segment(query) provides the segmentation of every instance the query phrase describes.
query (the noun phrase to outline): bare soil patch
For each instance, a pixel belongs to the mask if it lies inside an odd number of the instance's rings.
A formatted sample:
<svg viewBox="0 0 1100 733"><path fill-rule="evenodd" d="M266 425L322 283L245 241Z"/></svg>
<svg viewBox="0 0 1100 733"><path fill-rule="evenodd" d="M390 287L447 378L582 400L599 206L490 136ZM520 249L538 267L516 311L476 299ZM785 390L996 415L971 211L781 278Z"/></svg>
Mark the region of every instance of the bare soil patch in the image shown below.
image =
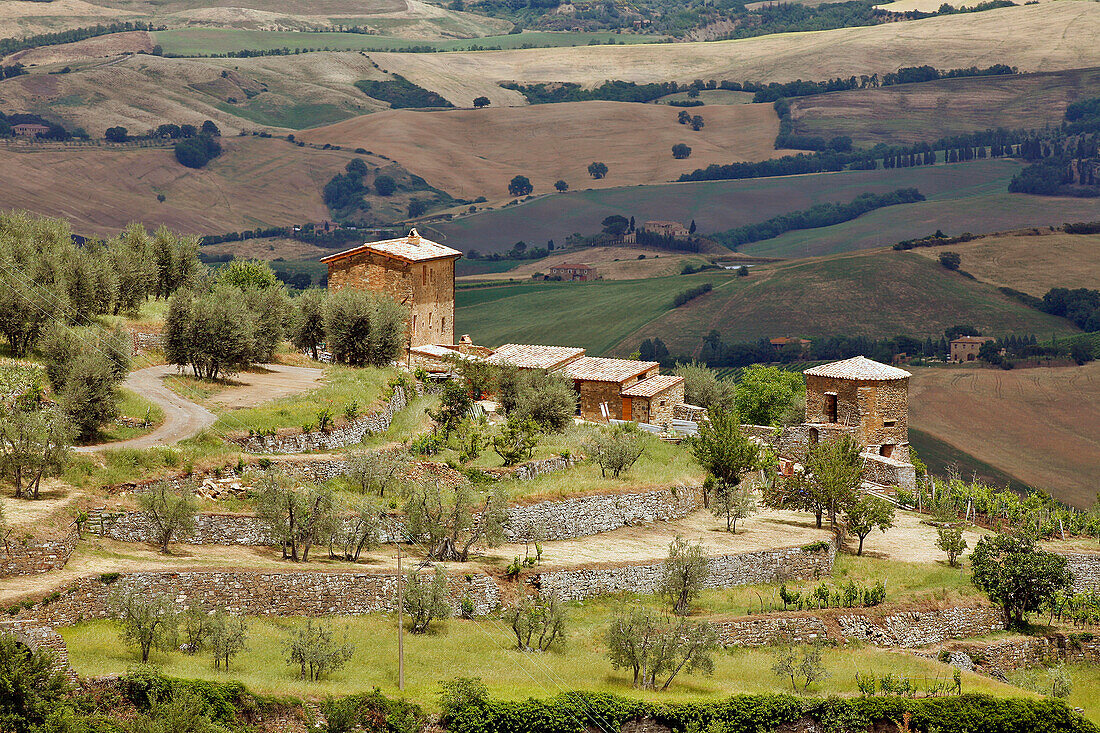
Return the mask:
<svg viewBox="0 0 1100 733"><path fill-rule="evenodd" d="M240 259L251 258L271 261L280 258L290 261L318 259L337 250L328 249L295 239L282 237L242 240L203 247L201 252L207 255L231 254Z"/></svg>
<svg viewBox="0 0 1100 733"><path fill-rule="evenodd" d="M235 376L234 385L210 398L207 404L224 409L234 409L252 407L284 397L302 393L318 386L324 373L324 369L271 364L256 370L242 373Z"/></svg>
<svg viewBox="0 0 1100 733"><path fill-rule="evenodd" d="M910 384L910 425L934 436L1076 507L1087 508L1096 497L1095 470L1100 463L1100 361L1079 367L1019 369L1008 371L978 368L915 368Z"/></svg>
<svg viewBox="0 0 1100 733"><path fill-rule="evenodd" d="M962 258L961 268L982 280L998 286L1008 286L1041 298L1050 288L1096 288L1100 280L1100 235L1072 235L1039 229L1024 232L993 235L969 242L942 247L914 249L918 254L936 260L942 251L949 250L959 253Z"/></svg>
<svg viewBox="0 0 1100 733"><path fill-rule="evenodd" d="M695 108L691 112L702 116L707 124L699 133L677 123L678 109L662 106L612 102L583 102L511 108L433 112L395 110L355 118L300 134L306 142L338 144L384 154L456 197L471 198L483 195L493 200L506 198L508 182L518 173L529 177L538 193L552 192L556 180L563 179L574 188L597 188L665 182L706 164L768 159L788 153L773 147L779 121L771 105L718 105ZM592 161L602 161L610 168L606 177L595 181L586 170ZM670 148L681 141L693 148L690 159L674 160ZM472 99L451 99L457 103L471 104Z"/></svg>

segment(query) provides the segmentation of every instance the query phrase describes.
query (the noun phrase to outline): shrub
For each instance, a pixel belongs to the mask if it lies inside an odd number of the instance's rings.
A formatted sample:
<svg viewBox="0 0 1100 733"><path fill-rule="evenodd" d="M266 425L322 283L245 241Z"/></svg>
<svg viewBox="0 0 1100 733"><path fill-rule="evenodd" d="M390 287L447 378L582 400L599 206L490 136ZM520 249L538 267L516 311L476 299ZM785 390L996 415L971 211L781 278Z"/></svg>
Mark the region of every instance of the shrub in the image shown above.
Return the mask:
<svg viewBox="0 0 1100 733"><path fill-rule="evenodd" d="M631 424L600 431L589 443L587 448L592 458L601 468L601 476L606 477L609 472L612 478L618 478L635 463L646 450L641 433Z"/></svg>

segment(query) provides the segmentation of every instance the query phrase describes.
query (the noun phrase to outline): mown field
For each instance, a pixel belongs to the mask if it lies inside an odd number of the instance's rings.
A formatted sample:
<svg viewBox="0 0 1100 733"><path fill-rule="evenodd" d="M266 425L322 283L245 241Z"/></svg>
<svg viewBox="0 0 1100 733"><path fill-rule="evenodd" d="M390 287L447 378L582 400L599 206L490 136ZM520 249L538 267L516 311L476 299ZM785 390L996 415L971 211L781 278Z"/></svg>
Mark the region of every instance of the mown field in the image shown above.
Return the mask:
<svg viewBox="0 0 1100 733"><path fill-rule="evenodd" d="M576 189L664 183L709 163L764 160L792 152L773 149L779 121L771 105L714 105L694 109L707 123L698 133L677 122L677 110L668 107L617 102L593 101L520 107L433 111L393 110L354 118L299 134L300 139L316 144L339 144L346 148L363 148L386 155L455 197L471 199L484 195L491 201L509 201L508 182L517 174L527 175L538 194L554 193L554 183L560 178ZM604 179L594 180L586 170L592 161L602 161L609 169ZM692 146L692 156L684 161L672 158L671 147L682 142ZM451 101L471 106L473 99ZM474 246L484 252L493 249Z"/></svg>
<svg viewBox="0 0 1100 733"><path fill-rule="evenodd" d="M816 95L792 100L792 114L796 133L828 137L847 135L860 144L890 143L929 141L966 132L991 128L1030 129L1061 123L1066 106L1079 99L1100 95L1100 69L1092 68L1046 73L952 79ZM1016 64L1009 56L1003 63Z"/></svg>
<svg viewBox="0 0 1100 733"><path fill-rule="evenodd" d="M826 202L846 202L865 192L883 193L902 187L917 187L930 201L888 207L832 227L793 232L740 248L748 254L783 257L796 257L891 245L899 240L928 235L940 227L947 233L999 231L1024 226L1053 224L1097 218L1094 201L1008 194L1006 185L1021 164L1008 160L983 160L970 163L871 171L858 171L757 179L625 187L550 195L518 206L486 212L427 227L441 241L462 250L473 248L483 252L503 252L517 241L540 244L551 238L560 241L574 232L590 234L600 231L600 222L609 215L635 216L636 220L667 219L687 223L694 219L701 234L720 231Z"/></svg>
<svg viewBox="0 0 1100 733"><path fill-rule="evenodd" d="M876 337L940 335L948 326L966 322L988 333L1071 333L1074 329L1065 321L1028 308L1000 294L994 287L953 274L923 257L886 250L754 267L746 279L723 271L642 280L583 283L540 283L458 291L456 330L471 333L477 342L492 345L513 341L584 346L594 353L631 354L643 338L660 337L673 353L690 354L698 351L702 337L714 328L727 340L746 341L783 334L797 334L805 337L844 334ZM715 290L675 309L670 308L674 294L709 281Z"/></svg>
<svg viewBox="0 0 1100 733"><path fill-rule="evenodd" d="M1100 464L1100 361L1078 367L1016 369L1010 370L971 368L914 368L910 388L910 426L972 456L977 456L988 465L1079 508L1089 508L1096 499L1095 467Z"/></svg>
<svg viewBox="0 0 1100 733"><path fill-rule="evenodd" d="M399 51L414 47L421 49L426 47L439 51L467 50L472 46L517 49L527 47L555 47L586 46L592 43L653 43L658 37L652 35L618 34L607 32L539 32L527 31L516 34L480 36L473 38L456 38L440 40L334 32L289 32L203 28L184 28L152 33L156 43L161 45L166 53L187 56L222 54L246 50L261 51L288 48L292 50L323 49L338 51L372 50Z"/></svg>
<svg viewBox="0 0 1100 733"><path fill-rule="evenodd" d="M914 249L916 253L935 260L943 250L958 252L962 259L961 268L982 280L1000 286L1007 286L1040 297L1053 287L1082 288L1097 288L1100 284L1100 235L1073 235L1036 228L1019 234L992 235L972 241L943 247ZM1100 216L1100 207L1093 215Z"/></svg>

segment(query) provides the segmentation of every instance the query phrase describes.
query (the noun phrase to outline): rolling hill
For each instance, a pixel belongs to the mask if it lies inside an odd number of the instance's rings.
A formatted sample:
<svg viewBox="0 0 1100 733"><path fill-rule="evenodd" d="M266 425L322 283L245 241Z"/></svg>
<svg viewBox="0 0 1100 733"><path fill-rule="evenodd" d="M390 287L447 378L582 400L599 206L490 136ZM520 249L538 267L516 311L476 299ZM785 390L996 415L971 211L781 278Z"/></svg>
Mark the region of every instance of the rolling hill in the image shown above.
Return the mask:
<svg viewBox="0 0 1100 733"><path fill-rule="evenodd" d="M994 286L970 280L914 253L883 250L755 266L744 279L726 271L628 281L599 281L592 283L540 283L458 291L456 329L489 346L514 341L582 345L594 353L630 354L644 338L660 337L673 353L693 354L709 330L718 330L726 341L745 341L783 334L808 337L841 334L882 337L906 334L914 336L937 335L953 324L967 323L989 333L1067 334L1076 331L1068 322L1040 313L1002 295ZM670 308L673 295L705 282L713 282L714 290L676 309Z"/></svg>
<svg viewBox="0 0 1100 733"><path fill-rule="evenodd" d="M707 122L699 133L677 123L677 109L664 106L611 102L580 102L511 108L434 111L393 110L359 117L301 133L298 138L314 144L338 144L348 148L363 147L391 158L456 197L506 199L509 179L518 174L528 175L537 193L553 192L554 182L562 178L575 188L611 187L666 182L708 163L762 160L794 152L773 149L779 121L771 105L717 105L691 109ZM592 161L603 161L610 170L602 180L594 180L586 171ZM683 161L672 158L671 146L684 142L692 148L691 157Z"/></svg>
<svg viewBox="0 0 1100 733"><path fill-rule="evenodd" d="M642 222L654 218L696 223L703 234L748 224L824 202L849 201L864 192L884 193L902 187L916 187L930 200L916 204L892 206L832 227L792 232L743 247L744 252L762 256L795 257L885 246L903 239L924 236L940 228L949 233L998 231L1025 226L1053 224L1096 218L1096 203L1086 199L1063 199L1006 193L1007 183L1020 164L1002 159L901 169L845 172L757 179L625 187L543 196L521 205L484 212L423 228L441 241L461 250L506 251L518 240L540 245L550 238L560 242L574 232L589 234L599 231L602 219L615 213Z"/></svg>
<svg viewBox="0 0 1100 733"><path fill-rule="evenodd" d="M1095 469L1100 463L1100 361L1080 367L1021 369L1008 371L977 368L916 368L910 383L910 426L973 456L979 456L986 463L1079 508L1089 508L1096 497Z"/></svg>
<svg viewBox="0 0 1100 733"><path fill-rule="evenodd" d="M796 134L830 137L846 135L863 144L929 141L966 132L993 128L1028 129L1060 124L1067 105L1081 98L1100 96L1100 69L1093 68L1058 72L950 79L817 95L793 99L791 105Z"/></svg>

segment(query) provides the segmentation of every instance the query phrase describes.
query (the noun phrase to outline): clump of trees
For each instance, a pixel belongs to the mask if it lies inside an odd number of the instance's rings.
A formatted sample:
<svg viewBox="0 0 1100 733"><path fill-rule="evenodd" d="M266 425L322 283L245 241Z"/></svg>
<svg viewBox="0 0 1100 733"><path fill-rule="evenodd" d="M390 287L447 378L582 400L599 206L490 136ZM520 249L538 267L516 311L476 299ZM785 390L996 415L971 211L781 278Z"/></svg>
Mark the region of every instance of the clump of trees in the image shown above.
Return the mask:
<svg viewBox="0 0 1100 733"><path fill-rule="evenodd" d="M598 161L594 161L588 165L588 172L591 177L598 180L604 178L607 174L609 169L607 165Z"/></svg>
<svg viewBox="0 0 1100 733"><path fill-rule="evenodd" d="M345 288L327 296L324 308L324 329L327 347L337 361L353 366L386 366L398 357L406 341L407 310L389 297L351 288Z"/></svg>
<svg viewBox="0 0 1100 733"><path fill-rule="evenodd" d="M1007 626L1024 627L1029 614L1039 610L1050 599L1069 592L1072 586L1072 578L1068 569L1066 557L1037 547L1028 535L997 534L980 538L969 557L974 584L1002 609Z"/></svg>
<svg viewBox="0 0 1100 733"><path fill-rule="evenodd" d="M508 191L511 196L520 197L530 195L533 191L533 185L528 177L521 175L515 175L508 184Z"/></svg>
<svg viewBox="0 0 1100 733"><path fill-rule="evenodd" d="M714 667L714 656L718 648L717 631L706 621L693 622L683 617L672 619L651 609L633 607L617 612L604 636L612 668L630 670L633 677L633 686L638 688L667 690L675 677L682 671L712 674Z"/></svg>
<svg viewBox="0 0 1100 733"><path fill-rule="evenodd" d="M76 329L55 324L43 339L41 349L46 362L46 371L57 405L70 421L79 440L89 440L95 437L102 426L112 421L118 416L117 389L129 370L131 355L131 336L121 328L110 330L87 328Z"/></svg>

